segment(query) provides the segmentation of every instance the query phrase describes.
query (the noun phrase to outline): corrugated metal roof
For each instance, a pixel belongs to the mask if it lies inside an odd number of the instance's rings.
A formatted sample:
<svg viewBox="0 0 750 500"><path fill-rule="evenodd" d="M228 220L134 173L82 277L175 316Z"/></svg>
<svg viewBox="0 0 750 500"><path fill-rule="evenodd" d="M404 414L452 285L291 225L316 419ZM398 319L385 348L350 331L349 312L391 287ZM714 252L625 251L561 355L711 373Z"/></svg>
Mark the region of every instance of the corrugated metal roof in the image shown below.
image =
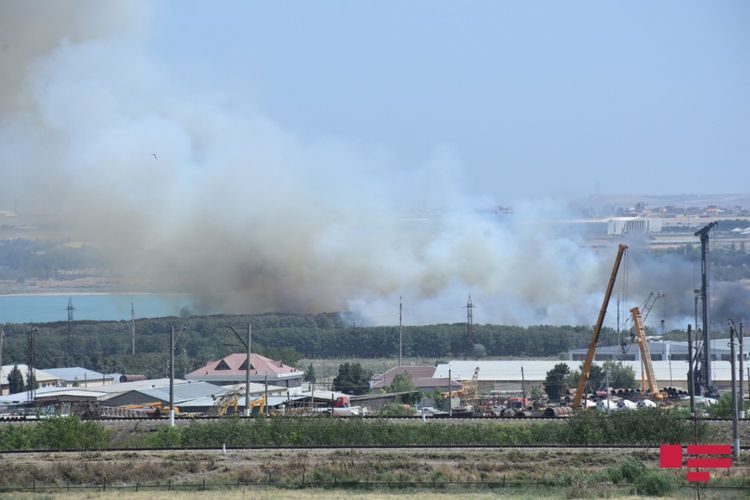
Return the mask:
<svg viewBox="0 0 750 500"><path fill-rule="evenodd" d="M204 397L218 396L225 393L227 390L219 386L203 382L193 382L195 383L175 385L174 392L175 403L180 403L183 401ZM169 387L161 387L157 388L139 389L135 391L150 397L152 397L156 400L169 401Z"/></svg>
<svg viewBox="0 0 750 500"><path fill-rule="evenodd" d="M98 398L107 394L105 393L94 389L76 388L52 387L43 387L45 388L40 388L35 391L37 397L46 397L67 396L93 398ZM0 404L4 404L27 403L27 392L19 393L0 397Z"/></svg>
<svg viewBox="0 0 750 500"><path fill-rule="evenodd" d="M165 387L169 387L169 378L161 378L159 379L153 379L121 383L116 383L97 387L97 390L109 393L122 393L132 390ZM180 379L175 379L174 382L175 386L189 383L188 381Z"/></svg>
<svg viewBox="0 0 750 500"><path fill-rule="evenodd" d="M44 369L44 371L53 375L62 380L69 382L89 380L89 381L106 379L111 380L113 379L113 375L100 373L83 367L66 367L64 368L52 368Z"/></svg>

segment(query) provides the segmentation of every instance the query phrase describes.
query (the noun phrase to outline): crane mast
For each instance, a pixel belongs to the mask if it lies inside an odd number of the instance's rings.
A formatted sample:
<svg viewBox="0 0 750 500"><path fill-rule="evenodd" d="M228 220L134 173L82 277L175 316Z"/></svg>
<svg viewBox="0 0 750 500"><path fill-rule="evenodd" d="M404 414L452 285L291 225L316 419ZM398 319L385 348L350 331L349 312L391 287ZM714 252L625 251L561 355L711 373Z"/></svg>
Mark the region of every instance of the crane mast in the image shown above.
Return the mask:
<svg viewBox="0 0 750 500"><path fill-rule="evenodd" d="M660 399L660 395L657 388L658 384L655 378L647 340L645 334L644 325L644 321L639 308L635 307L630 310L632 316L634 329L636 337L636 341L639 346L642 361L648 384L649 390L654 398Z"/></svg>
<svg viewBox="0 0 750 500"><path fill-rule="evenodd" d="M582 372L574 399L573 407L579 408L581 404L581 399L585 390L585 387L589 379L590 371L599 337L603 324L610 299L613 291L617 275L623 256L628 247L620 243L604 298L599 314Z"/></svg>

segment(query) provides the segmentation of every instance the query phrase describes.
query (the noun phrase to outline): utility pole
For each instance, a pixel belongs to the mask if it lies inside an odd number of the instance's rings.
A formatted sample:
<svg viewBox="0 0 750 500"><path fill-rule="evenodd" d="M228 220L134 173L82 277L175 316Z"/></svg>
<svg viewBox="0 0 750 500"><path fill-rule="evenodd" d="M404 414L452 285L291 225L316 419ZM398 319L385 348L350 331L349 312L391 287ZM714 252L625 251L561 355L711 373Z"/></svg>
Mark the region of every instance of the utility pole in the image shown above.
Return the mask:
<svg viewBox="0 0 750 500"><path fill-rule="evenodd" d="M35 377L34 373L35 355L35 335L37 328L33 328L27 332L27 403L29 404L33 403L35 396Z"/></svg>
<svg viewBox="0 0 750 500"><path fill-rule="evenodd" d="M448 370L449 392L448 402L449 410L449 417L452 417L452 378L451 369L450 366Z"/></svg>
<svg viewBox="0 0 750 500"><path fill-rule="evenodd" d="M135 303L131 302L131 332L132 350L132 354L135 355L135 321L134 304Z"/></svg>
<svg viewBox="0 0 750 500"><path fill-rule="evenodd" d="M174 355L175 345L175 331L173 325L170 330L170 361L169 365L170 371L169 397L170 401L169 418L170 427L174 427L175 423L174 398L174 367L175 359Z"/></svg>
<svg viewBox="0 0 750 500"><path fill-rule="evenodd" d="M0 329L0 396L2 396L2 367L3 341L5 336L5 332L1 327Z"/></svg>
<svg viewBox="0 0 750 500"><path fill-rule="evenodd" d="M265 416L268 417L269 415L268 393L268 375L265 375L264 380L264 395L265 405L264 403L265 409Z"/></svg>
<svg viewBox="0 0 750 500"><path fill-rule="evenodd" d="M695 383L693 367L694 366L693 359L693 351L692 330L691 325L688 325L687 331L688 341L688 362L689 360L688 369L688 390L690 398L690 408L691 418L695 418L696 415L695 410Z"/></svg>
<svg viewBox="0 0 750 500"><path fill-rule="evenodd" d="M69 341L71 336L72 330L72 322L74 318L73 312L75 309L72 302L72 297L69 297L68 307L66 308L67 312L67 329L68 339Z"/></svg>
<svg viewBox="0 0 750 500"><path fill-rule="evenodd" d="M744 361L743 332L743 324L744 323L740 322L739 327L739 402L739 418L745 419L745 413L743 381ZM0 356L1 354L1 341L0 339Z"/></svg>
<svg viewBox="0 0 750 500"><path fill-rule="evenodd" d="M251 325L252 324L248 323L247 334L247 340L246 344L247 350L246 371L245 384L245 416L249 417L251 413L250 404L250 381L251 359Z"/></svg>
<svg viewBox="0 0 750 500"><path fill-rule="evenodd" d="M402 312L403 306L402 302L402 298L400 295L399 300L399 357L399 361L398 366L401 367L402 365L403 343L403 331Z"/></svg>
<svg viewBox="0 0 750 500"><path fill-rule="evenodd" d="M473 329L473 306L471 298L471 295L469 295L466 307L467 311L467 333L472 349L474 344Z"/></svg>
<svg viewBox="0 0 750 500"><path fill-rule="evenodd" d="M717 392L712 383L711 378L711 356L709 310L709 262L708 258L709 250L709 232L718 223L712 222L693 234L700 238L701 248L701 288L703 338L701 358L700 376L702 381L703 396L716 396Z"/></svg>
<svg viewBox="0 0 750 500"><path fill-rule="evenodd" d="M524 370L523 366L521 366L522 386L522 398L525 399L526 397L525 378L524 374Z"/></svg>
<svg viewBox="0 0 750 500"><path fill-rule="evenodd" d="M734 323L732 319L729 320L730 337L731 375L731 382L732 386L731 390L732 412L733 447L733 454L735 459L739 459L740 449L739 427L738 418L737 392L736 381L736 358L735 343L736 331Z"/></svg>
<svg viewBox="0 0 750 500"><path fill-rule="evenodd" d="M606 383L605 381L606 386L607 410L608 414L610 411L610 397L609 388L610 384L609 379L609 371L608 369L605 373L605 377Z"/></svg>

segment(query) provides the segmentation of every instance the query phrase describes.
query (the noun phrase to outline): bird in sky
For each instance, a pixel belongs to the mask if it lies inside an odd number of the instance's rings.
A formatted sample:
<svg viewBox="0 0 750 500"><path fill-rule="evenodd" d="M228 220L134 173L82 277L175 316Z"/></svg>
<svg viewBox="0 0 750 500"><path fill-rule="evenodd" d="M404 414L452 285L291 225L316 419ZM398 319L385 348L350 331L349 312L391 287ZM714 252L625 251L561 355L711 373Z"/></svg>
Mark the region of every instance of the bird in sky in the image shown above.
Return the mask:
<svg viewBox="0 0 750 500"><path fill-rule="evenodd" d="M156 153L152 153L152 155L156 161L157 157Z"/></svg>

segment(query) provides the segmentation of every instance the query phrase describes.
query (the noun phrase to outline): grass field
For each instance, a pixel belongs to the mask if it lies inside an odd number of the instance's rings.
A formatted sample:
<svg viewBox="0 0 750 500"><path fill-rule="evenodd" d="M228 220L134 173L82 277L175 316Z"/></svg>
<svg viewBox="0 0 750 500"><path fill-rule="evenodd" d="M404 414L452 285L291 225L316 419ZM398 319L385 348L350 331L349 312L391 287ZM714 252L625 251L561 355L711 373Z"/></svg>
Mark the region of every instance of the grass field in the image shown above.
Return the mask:
<svg viewBox="0 0 750 500"><path fill-rule="evenodd" d="M2 493L3 498L203 498L267 498L271 499L366 498L404 499L409 498L574 498L630 497L648 486L641 478L658 478L669 487L663 492L672 497L692 496L691 490L684 488L684 473L658 471L658 452L635 450L434 450L417 449L380 451L312 450L201 452L118 452L30 454L5 456L0 466L0 488L36 488L36 492ZM750 461L745 459L729 470L713 473L712 487L739 485ZM709 489L701 492L702 498L747 498L748 489Z"/></svg>

